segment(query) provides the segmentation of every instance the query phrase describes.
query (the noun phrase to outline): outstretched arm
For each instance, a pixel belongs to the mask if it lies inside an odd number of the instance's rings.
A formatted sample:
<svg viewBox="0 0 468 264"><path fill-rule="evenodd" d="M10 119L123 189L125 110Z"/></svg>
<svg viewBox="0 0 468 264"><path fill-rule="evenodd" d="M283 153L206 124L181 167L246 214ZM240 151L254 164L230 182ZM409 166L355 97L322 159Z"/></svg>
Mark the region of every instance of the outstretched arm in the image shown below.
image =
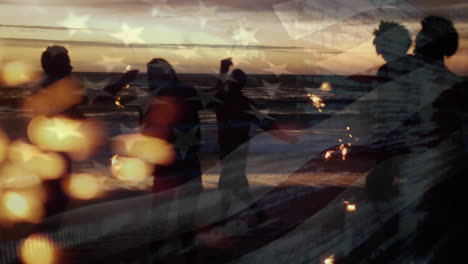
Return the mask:
<svg viewBox="0 0 468 264"><path fill-rule="evenodd" d="M139 70L132 70L124 73L118 81L105 87L104 90L106 92L110 95L114 97L128 84L134 81L136 78L138 74Z"/></svg>
<svg viewBox="0 0 468 264"><path fill-rule="evenodd" d="M226 80L227 73L228 73L231 66L233 65L232 60L231 58L227 58L222 60L221 59L219 75L218 80L215 86L208 91L213 92L220 92L224 91L224 83Z"/></svg>

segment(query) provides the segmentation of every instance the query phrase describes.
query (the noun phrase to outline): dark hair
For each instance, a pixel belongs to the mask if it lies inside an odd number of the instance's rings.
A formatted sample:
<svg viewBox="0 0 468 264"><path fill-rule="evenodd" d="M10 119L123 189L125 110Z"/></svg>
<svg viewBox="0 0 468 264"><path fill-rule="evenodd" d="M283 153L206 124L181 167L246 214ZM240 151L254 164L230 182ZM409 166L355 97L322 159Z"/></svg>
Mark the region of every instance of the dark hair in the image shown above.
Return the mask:
<svg viewBox="0 0 468 264"><path fill-rule="evenodd" d="M240 69L236 69L232 71L231 76L232 80L239 84L239 85L244 86L247 80L247 76L244 71L243 71Z"/></svg>
<svg viewBox="0 0 468 264"><path fill-rule="evenodd" d="M41 60L41 64L43 69L45 73L51 76L55 76L62 77L70 73L72 69L72 67L70 63L70 59L68 54L68 50L63 46L59 46L53 45L55 46L50 46L42 53Z"/></svg>
<svg viewBox="0 0 468 264"><path fill-rule="evenodd" d="M176 83L179 81L177 77L176 73L172 66L165 59L159 58L155 58L147 63L147 77L149 84L150 90L158 89L165 85L170 84Z"/></svg>
<svg viewBox="0 0 468 264"><path fill-rule="evenodd" d="M452 22L446 18L435 16L428 16L421 21L422 28L416 39L416 46L415 53L431 59L441 59L446 56L452 56L458 48L458 44L459 36Z"/></svg>
<svg viewBox="0 0 468 264"><path fill-rule="evenodd" d="M411 38L408 30L402 25L395 22L389 21L381 21L378 28L374 30L373 34L375 37L373 43L376 47L377 53L382 55L384 58L390 56L402 56L406 54L411 45Z"/></svg>

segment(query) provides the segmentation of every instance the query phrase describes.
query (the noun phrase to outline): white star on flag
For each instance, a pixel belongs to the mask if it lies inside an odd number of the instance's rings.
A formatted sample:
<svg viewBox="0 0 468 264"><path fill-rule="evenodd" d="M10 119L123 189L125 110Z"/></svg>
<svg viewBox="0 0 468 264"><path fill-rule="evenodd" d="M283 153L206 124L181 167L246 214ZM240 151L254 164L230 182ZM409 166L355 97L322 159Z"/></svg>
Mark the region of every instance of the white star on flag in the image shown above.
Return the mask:
<svg viewBox="0 0 468 264"><path fill-rule="evenodd" d="M222 103L216 96L217 91L212 91L214 92L208 91L204 91L200 89L196 89L197 95L188 99L191 100L200 100L204 108L205 107L206 107L212 102Z"/></svg>
<svg viewBox="0 0 468 264"><path fill-rule="evenodd" d="M23 11L25 12L23 13L28 15L31 14L43 14L47 11L42 6L41 7L38 0L32 0L34 1L30 1L30 3L24 7Z"/></svg>
<svg viewBox="0 0 468 264"><path fill-rule="evenodd" d="M270 97L272 97L276 94L278 90L281 86L281 84L280 82L276 83L270 83L264 80L262 80L263 86L257 88L259 89L266 92Z"/></svg>
<svg viewBox="0 0 468 264"><path fill-rule="evenodd" d="M258 30L259 29L249 30L247 29L242 25L241 24L237 32L233 37L236 41L240 41L241 45L246 46L247 46L252 43L256 44L259 43L255 36Z"/></svg>
<svg viewBox="0 0 468 264"><path fill-rule="evenodd" d="M245 112L254 115L259 121L263 121L265 119L275 120L275 119L268 115L269 111L269 109L264 110L260 110L255 107L256 106L250 105L251 110Z"/></svg>
<svg viewBox="0 0 468 264"><path fill-rule="evenodd" d="M265 71L271 72L277 76L278 77L283 74L287 74L291 73L286 70L287 64L277 65L270 63L272 62L267 61L269 68L266 68L262 70Z"/></svg>
<svg viewBox="0 0 468 264"><path fill-rule="evenodd" d="M232 58L232 61L234 65L246 64L250 64L250 62L244 59L249 57L244 53L234 51L235 46L233 46L233 48L225 53L226 54L225 57L228 58Z"/></svg>
<svg viewBox="0 0 468 264"><path fill-rule="evenodd" d="M181 155L184 160L189 150L192 146L196 146L201 144L200 140L197 135L198 129L199 131L200 125L193 127L190 131L185 133L180 131L176 129L174 129L174 131L176 138L174 145L180 152Z"/></svg>
<svg viewBox="0 0 468 264"><path fill-rule="evenodd" d="M122 41L125 45L136 44L141 43L145 43L145 41L139 36L143 33L144 27L132 28L126 23L122 23L121 27L121 31L119 33L111 34L111 36L117 39Z"/></svg>
<svg viewBox="0 0 468 264"><path fill-rule="evenodd" d="M151 5L151 11L150 9L151 16L156 17L161 15L163 11L167 13L172 12L173 10L173 8L169 5L167 4L168 0L144 0L142 1Z"/></svg>
<svg viewBox="0 0 468 264"><path fill-rule="evenodd" d="M94 64L99 65L105 67L107 72L111 72L114 68L124 66L123 59L124 61L124 57L115 57L101 56L101 60L94 63Z"/></svg>
<svg viewBox="0 0 468 264"><path fill-rule="evenodd" d="M369 0L358 0L351 2L344 0L332 0L328 1L314 0L292 0L273 5L275 12L284 26L291 38L297 40L321 30L338 22L345 20L365 11L376 8Z"/></svg>
<svg viewBox="0 0 468 264"><path fill-rule="evenodd" d="M66 28L68 28L68 32L70 36L72 36L78 31L84 32L88 33L89 32L87 23L90 18L90 15L84 15L80 16L76 15L73 11L69 11L66 19L57 23L57 24L62 26Z"/></svg>
<svg viewBox="0 0 468 264"><path fill-rule="evenodd" d="M80 132L79 133L81 124L77 122L69 122L59 121L55 119L53 121L54 124L51 126L44 129L52 132L56 135L58 140L60 141L70 137L82 138L83 136Z"/></svg>
<svg viewBox="0 0 468 264"><path fill-rule="evenodd" d="M198 15L200 18L200 25L203 29L204 28L208 20L216 16L217 14L217 7L207 7L203 1L199 1L199 8Z"/></svg>

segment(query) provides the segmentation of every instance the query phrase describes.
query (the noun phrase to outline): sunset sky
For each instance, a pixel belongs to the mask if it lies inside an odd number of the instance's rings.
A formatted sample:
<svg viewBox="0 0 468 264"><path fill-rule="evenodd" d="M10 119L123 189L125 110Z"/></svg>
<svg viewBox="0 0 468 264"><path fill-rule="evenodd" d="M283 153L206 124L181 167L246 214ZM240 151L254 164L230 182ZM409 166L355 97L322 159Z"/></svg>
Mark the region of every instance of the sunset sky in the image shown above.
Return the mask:
<svg viewBox="0 0 468 264"><path fill-rule="evenodd" d="M449 67L456 73L468 75L468 3L462 1L420 0L414 1L376 0L311 0L301 1L267 0L244 1L236 0L211 0L199 1L177 0L23 0L0 1L0 63L19 60L24 61L38 69L40 54L49 44L65 45L69 50L75 71L121 72L129 65L144 71L146 62L155 57L163 57L176 66L178 72L197 72L210 73L217 69L219 60L226 57L233 57L234 62L249 73L302 74L345 74L374 73L376 68L385 62L375 52L372 42L372 33L381 20L392 20L403 23L411 32L413 39L420 28L419 19L431 14L441 15L452 19L461 37L458 53L448 60Z"/></svg>

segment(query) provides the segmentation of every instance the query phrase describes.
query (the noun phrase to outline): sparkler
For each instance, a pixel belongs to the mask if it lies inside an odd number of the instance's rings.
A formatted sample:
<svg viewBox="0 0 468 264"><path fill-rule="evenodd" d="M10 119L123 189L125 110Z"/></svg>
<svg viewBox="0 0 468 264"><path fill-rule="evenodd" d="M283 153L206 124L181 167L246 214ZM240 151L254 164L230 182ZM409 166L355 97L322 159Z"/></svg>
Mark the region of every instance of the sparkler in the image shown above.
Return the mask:
<svg viewBox="0 0 468 264"><path fill-rule="evenodd" d="M325 107L325 103L323 103L323 99L322 99L317 96L313 94L308 94L309 99L311 100L315 108L320 112L322 112L322 108Z"/></svg>
<svg viewBox="0 0 468 264"><path fill-rule="evenodd" d="M118 108L123 109L126 107L122 105L121 102L121 96L118 96L115 100L114 104L118 107Z"/></svg>
<svg viewBox="0 0 468 264"><path fill-rule="evenodd" d="M331 154L335 152L332 150L328 150L330 151L326 151L325 155L325 159L328 160L330 157L331 159Z"/></svg>
<svg viewBox="0 0 468 264"><path fill-rule="evenodd" d="M326 258L323 263L326 264L334 264L334 256L329 256L331 257Z"/></svg>
<svg viewBox="0 0 468 264"><path fill-rule="evenodd" d="M342 158L342 160L346 160L346 156L348 153L348 149L346 147L342 147L344 148L341 150Z"/></svg>
<svg viewBox="0 0 468 264"><path fill-rule="evenodd" d="M348 205L346 206L346 210L349 212L353 212L356 211L357 207L356 204L352 204L347 201L345 201L344 204Z"/></svg>

